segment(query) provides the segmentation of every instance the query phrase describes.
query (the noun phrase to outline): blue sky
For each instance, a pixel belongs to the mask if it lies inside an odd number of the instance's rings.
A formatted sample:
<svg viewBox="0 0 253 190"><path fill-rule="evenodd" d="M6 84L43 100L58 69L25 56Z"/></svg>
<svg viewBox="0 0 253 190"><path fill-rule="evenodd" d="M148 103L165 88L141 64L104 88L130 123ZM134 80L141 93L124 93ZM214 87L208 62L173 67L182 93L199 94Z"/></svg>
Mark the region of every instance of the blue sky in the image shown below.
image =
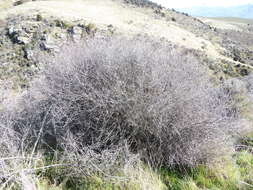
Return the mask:
<svg viewBox="0 0 253 190"><path fill-rule="evenodd" d="M253 4L253 0L152 0L152 1L162 5L169 8L184 8L196 6L233 6L247 4Z"/></svg>

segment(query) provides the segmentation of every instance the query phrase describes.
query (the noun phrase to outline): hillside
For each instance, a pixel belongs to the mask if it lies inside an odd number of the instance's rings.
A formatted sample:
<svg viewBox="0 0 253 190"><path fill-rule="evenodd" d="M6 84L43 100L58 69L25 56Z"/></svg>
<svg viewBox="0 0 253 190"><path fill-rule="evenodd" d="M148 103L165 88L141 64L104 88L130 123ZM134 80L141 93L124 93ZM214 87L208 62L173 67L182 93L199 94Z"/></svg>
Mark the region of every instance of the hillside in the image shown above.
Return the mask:
<svg viewBox="0 0 253 190"><path fill-rule="evenodd" d="M146 0L0 0L0 189L17 190L187 190L251 190L253 186L253 71L253 23L252 19L234 18L193 17L188 14L165 8Z"/></svg>
<svg viewBox="0 0 253 190"><path fill-rule="evenodd" d="M3 65L1 69L8 73L8 70L17 70L19 72L25 72L32 67L26 68L26 66L19 68L19 63L15 63L20 57L24 65L33 65L31 60L29 60L30 55L37 51L50 51L56 48L62 44L69 38L76 40L87 34L97 30L109 33L132 35L138 34L152 36L156 38L163 38L175 45L196 51L198 53L206 55L210 61L221 62L221 65L227 64L231 68L232 74L236 74L233 67L237 65L246 66L246 70L252 63L251 47L247 47L241 50L239 47L226 47L234 44L233 39L226 39L230 37L224 35L225 31L218 32L214 27L204 23L198 19L171 10L167 10L158 6L144 7L123 3L118 0L111 0L99 1L100 0L89 1L82 0L70 1L50 0L52 1L37 1L27 2L4 10L0 12L1 24L1 56L2 64L8 66L8 69ZM251 25L235 26L243 29L247 28L251 33ZM244 54L250 57L245 58ZM7 62L12 59L11 63ZM248 39L250 41L252 37Z"/></svg>
<svg viewBox="0 0 253 190"><path fill-rule="evenodd" d="M187 49L196 51L197 54L202 54L206 55L210 62L221 63L217 66L222 68L225 63L233 76L242 69L237 65L243 65L242 72L252 64L252 56L250 48L242 49L235 47L226 47L234 44L223 33L223 31L217 34L215 27L204 23L198 19L171 10L167 10L153 4L146 6L133 5L114 0L98 1L100 0L88 1L81 0L69 1L52 0L50 1L37 1L27 2L4 10L0 12L1 54L2 65L1 70L9 76L2 75L1 78L12 77L14 82L19 75L18 84L13 84L20 86L27 80L36 68L31 58L34 53L40 51L56 51L66 40L71 39L78 40L88 34L100 31L111 34L115 34L134 35L138 34L151 36L169 41L173 44ZM246 26L235 26L243 29L252 27ZM245 62L245 51L248 57ZM13 75L13 70L19 73ZM2 1L4 6L6 1ZM222 43L225 39L226 43ZM224 46L227 42L229 44ZM234 58L239 56L241 58Z"/></svg>

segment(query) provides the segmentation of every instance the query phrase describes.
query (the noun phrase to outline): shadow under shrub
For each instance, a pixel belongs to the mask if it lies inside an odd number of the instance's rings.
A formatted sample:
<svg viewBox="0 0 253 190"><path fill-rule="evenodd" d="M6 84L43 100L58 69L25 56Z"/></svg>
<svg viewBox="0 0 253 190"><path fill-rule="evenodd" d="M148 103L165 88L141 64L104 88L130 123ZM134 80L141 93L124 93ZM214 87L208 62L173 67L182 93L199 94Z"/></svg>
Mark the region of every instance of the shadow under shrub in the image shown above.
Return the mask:
<svg viewBox="0 0 253 190"><path fill-rule="evenodd" d="M242 130L238 124L239 115L233 105L233 100L229 93L221 87L214 87L210 80L206 67L197 62L195 58L172 49L167 43L140 38L130 39L117 37L113 38L97 38L88 40L82 44L73 44L64 47L60 53L54 58L42 60L44 65L38 78L32 82L30 89L24 93L15 109L10 112L2 113L1 126L5 126L11 119L11 127L21 136L25 136L22 145L32 149L49 151L55 149L59 149L66 152L63 159L73 162L75 168L83 167L81 171L105 170L116 168L123 164L135 163L138 157L154 166L161 165L169 167L174 166L193 166L197 164L210 161L233 150L234 135Z"/></svg>

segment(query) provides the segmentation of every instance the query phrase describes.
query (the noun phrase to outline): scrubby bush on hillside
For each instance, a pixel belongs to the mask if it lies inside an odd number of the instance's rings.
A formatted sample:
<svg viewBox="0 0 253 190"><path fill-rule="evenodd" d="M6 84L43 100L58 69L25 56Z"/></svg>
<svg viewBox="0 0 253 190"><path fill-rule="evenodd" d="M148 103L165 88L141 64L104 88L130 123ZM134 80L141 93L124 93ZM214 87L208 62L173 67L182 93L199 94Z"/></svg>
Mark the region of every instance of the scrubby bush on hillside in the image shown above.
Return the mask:
<svg viewBox="0 0 253 190"><path fill-rule="evenodd" d="M141 7L149 7L154 9L156 8L161 9L162 7L156 3L153 2L149 0L122 0L126 3L131 4Z"/></svg>
<svg viewBox="0 0 253 190"><path fill-rule="evenodd" d="M221 38L220 45L228 50L229 53L227 55L233 58L235 62L236 61L237 61L251 65L253 64L252 49L253 37L251 32L245 31L225 30L223 30L219 29L219 33L218 34Z"/></svg>
<svg viewBox="0 0 253 190"><path fill-rule="evenodd" d="M23 94L16 106L1 113L0 125L1 129L0 139L9 139L3 135L6 127L18 137L13 142L20 141L15 144L18 155L23 151L36 152L42 150L49 152L57 149L64 153L63 162L72 163L75 174L82 172L89 174L88 172L113 170L121 165L134 164L140 158L154 166L161 165L169 167L174 166L192 166L196 164L212 160L231 150L235 134L244 128L237 123L239 118L230 93L223 87L214 87L210 81L206 68L199 63L192 57L170 48L165 42L155 41L140 38L134 39L116 38L98 38L90 39L83 44L66 46L54 59L44 60L44 65L38 78L31 83L31 88ZM7 147L1 140L1 157L11 155L2 153Z"/></svg>

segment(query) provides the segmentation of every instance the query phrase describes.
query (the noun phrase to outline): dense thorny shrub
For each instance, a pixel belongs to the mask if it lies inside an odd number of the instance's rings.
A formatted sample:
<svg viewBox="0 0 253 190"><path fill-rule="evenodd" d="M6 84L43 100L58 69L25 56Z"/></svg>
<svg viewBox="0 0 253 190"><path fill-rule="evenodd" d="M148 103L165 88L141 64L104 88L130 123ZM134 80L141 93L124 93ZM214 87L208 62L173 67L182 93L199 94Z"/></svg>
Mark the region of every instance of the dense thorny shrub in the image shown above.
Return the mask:
<svg viewBox="0 0 253 190"><path fill-rule="evenodd" d="M237 110L233 105L233 100L228 90L219 86L214 87L210 81L208 71L192 57L172 49L164 42L140 38L130 39L116 37L112 39L99 37L87 40L84 44L66 46L55 58L43 60L44 65L38 78L32 82L31 87L22 96L16 107L10 111L1 112L1 119L0 124L1 130L5 130L6 126L14 131L21 139L17 149L28 150L31 146L33 151L42 149L48 151L57 149L66 153L65 159L74 161L75 165L82 164L83 170L91 167L97 169L112 168L121 164L134 163L133 155L138 155L141 159L154 165L161 164L165 166L185 165L189 166L214 159L231 149L235 134L242 129L238 122ZM0 139L5 138L1 132Z"/></svg>

